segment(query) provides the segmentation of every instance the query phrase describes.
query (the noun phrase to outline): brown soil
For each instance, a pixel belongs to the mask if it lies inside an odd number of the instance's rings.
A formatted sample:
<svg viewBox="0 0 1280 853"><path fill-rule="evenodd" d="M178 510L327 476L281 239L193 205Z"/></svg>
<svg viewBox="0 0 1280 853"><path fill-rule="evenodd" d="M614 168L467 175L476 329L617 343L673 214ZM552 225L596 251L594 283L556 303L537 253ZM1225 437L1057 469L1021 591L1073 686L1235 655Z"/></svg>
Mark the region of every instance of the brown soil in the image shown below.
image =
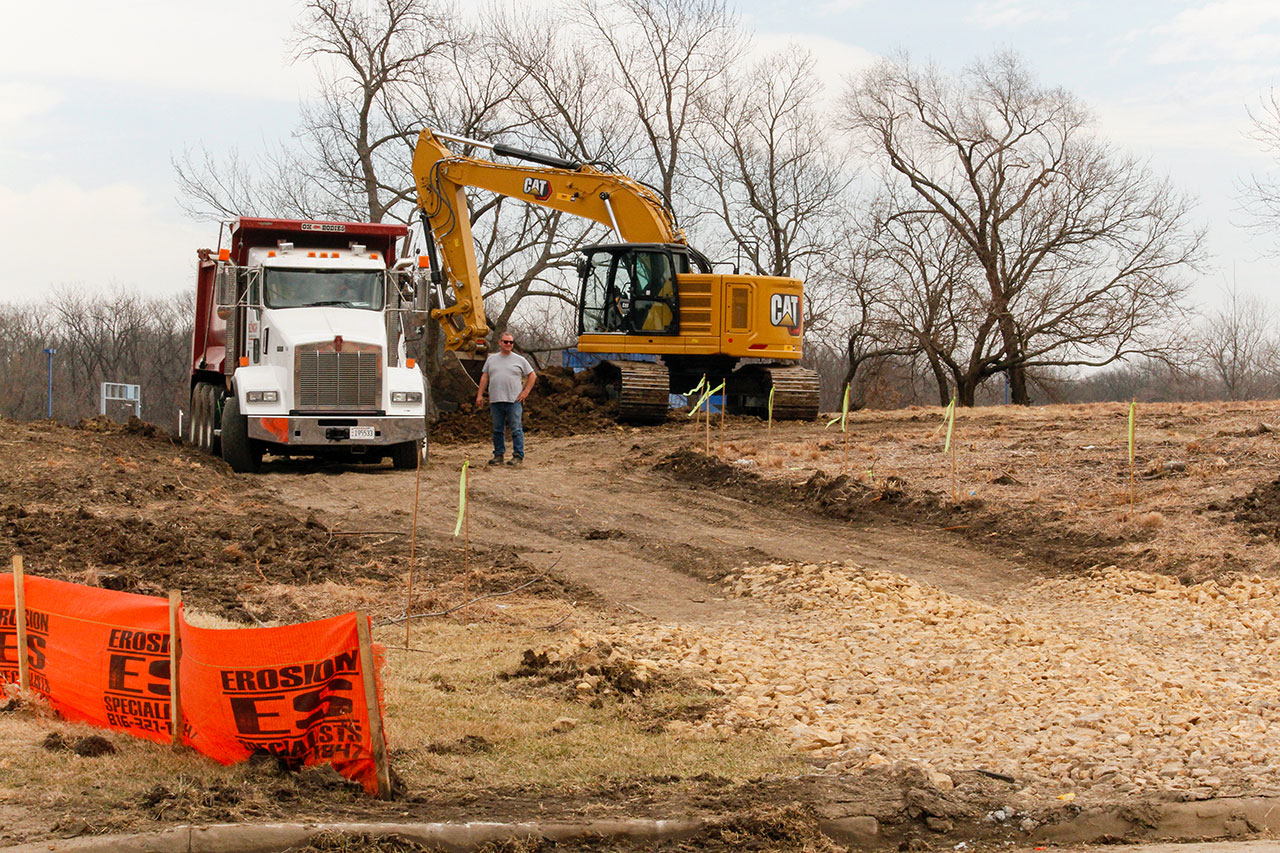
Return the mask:
<svg viewBox="0 0 1280 853"><path fill-rule="evenodd" d="M524 428L529 437L562 437L614 429L617 403L609 400L604 388L590 371L575 373L567 368L549 367L539 372L537 381L524 408ZM437 445L473 442L487 435L491 428L487 405L475 409L472 394L455 411L443 414L432 427L431 440Z"/></svg>
<svg viewBox="0 0 1280 853"><path fill-rule="evenodd" d="M729 418L723 445L713 429L709 456L703 452L704 433L682 416L654 429L620 428L589 404L583 380L546 370L527 409L528 459L522 468L476 466L471 474L471 590L499 592L532 582L522 594L589 601L615 615L698 626L760 616L764 604L730 595L716 582L739 566L851 559L982 603L1010 603L1034 581L1113 563L1193 580L1279 572L1275 433L1254 427L1275 414L1263 405L1153 407L1140 438L1136 511L1129 513L1129 475L1118 406L964 413L956 493L936 432L937 413L920 410L858 416L849 440L816 424L776 424L767 438L759 421ZM459 466L488 458L487 412L458 412L435 425L431 462L418 474L377 466L274 462L259 476L236 476L227 466L137 421L121 428L95 420L78 427L4 421L0 491L0 547L23 555L33 573L150 594L180 588L191 606L243 622L315 618L346 609L341 601L296 599L275 593L282 586L328 579L364 587L376 618L395 618L418 494L416 548L427 554L421 612L455 602L463 553L453 534ZM405 781L408 793L396 803L372 802L323 770L289 774L266 762L258 770L265 794L246 816L266 820L408 820L727 816L722 827L684 849L822 849L813 829L818 818L860 813L881 819L886 843L921 850L1018 838L1016 827L978 821L1009 795L1009 782L969 768L950 768L955 787L942 790L908 766L732 784L717 778L617 779L571 795L513 786L444 800ZM187 780L126 805L146 827L246 817L237 794ZM27 836L69 833L56 809L23 818ZM555 684L559 675L532 650L524 677ZM440 748L484 749L484 743L460 743Z"/></svg>

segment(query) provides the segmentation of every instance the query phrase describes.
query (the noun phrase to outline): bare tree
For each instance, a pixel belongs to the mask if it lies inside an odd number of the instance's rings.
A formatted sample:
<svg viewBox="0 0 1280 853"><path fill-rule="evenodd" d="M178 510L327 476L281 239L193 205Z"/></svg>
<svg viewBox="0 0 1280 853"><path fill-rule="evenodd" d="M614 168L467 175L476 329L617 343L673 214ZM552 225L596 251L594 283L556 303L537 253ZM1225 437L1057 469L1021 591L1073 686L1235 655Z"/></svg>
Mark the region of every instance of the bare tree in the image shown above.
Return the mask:
<svg viewBox="0 0 1280 853"><path fill-rule="evenodd" d="M1254 229L1273 235L1280 220L1280 180L1275 173L1251 175L1240 183L1242 206ZM1280 96L1275 89L1270 89L1257 106L1249 109L1251 129L1248 135L1267 153L1280 163Z"/></svg>
<svg viewBox="0 0 1280 853"><path fill-rule="evenodd" d="M1205 319L1198 336L1203 362L1210 373L1221 383L1226 396L1232 400L1253 398L1266 391L1274 390L1280 343L1276 331L1276 313L1271 306L1258 297L1241 293L1233 286L1226 289L1222 305Z"/></svg>
<svg viewBox="0 0 1280 853"><path fill-rule="evenodd" d="M905 58L886 60L867 72L845 95L845 119L883 169L885 183L905 189L903 214L939 218L967 249L981 277L983 319L974 328L989 328L999 342L974 369L978 381L1005 372L1013 403L1029 404L1027 370L1043 366L1104 365L1131 354L1165 352L1171 341L1159 336L1188 286L1185 275L1200 259L1203 232L1189 225L1191 202L1140 162L1091 135L1087 110L1069 92L1038 86L1018 56L1003 52L951 79L934 68L917 69ZM970 386L957 388L963 405L974 404Z"/></svg>
<svg viewBox="0 0 1280 853"><path fill-rule="evenodd" d="M743 56L747 41L735 15L722 0L579 0L573 7L585 22L592 42L604 57L593 64L604 67L618 94L613 103L600 104L620 121L638 121L646 174L627 164L634 177L650 179L668 202L674 201L685 173L688 149L698 124L698 103L710 94L718 80Z"/></svg>
<svg viewBox="0 0 1280 853"><path fill-rule="evenodd" d="M321 80L319 100L303 104L295 145L275 145L256 159L245 159L233 150L221 161L201 147L173 160L184 207L200 219L252 214L373 221L407 218L414 187L405 150L417 122L402 115L420 101L413 90L422 80L422 65L460 37L453 17L437 0L306 0L293 42L295 60L312 62Z"/></svg>
<svg viewBox="0 0 1280 853"><path fill-rule="evenodd" d="M789 276L822 262L839 244L850 204L848 193L851 177L845 161L835 155L823 130L818 103L822 87L813 70L813 58L797 48L768 57L743 72L727 71L702 102L703 132L698 136L697 165L690 182L703 188L693 205L713 216L726 232L733 254L744 253L758 274Z"/></svg>

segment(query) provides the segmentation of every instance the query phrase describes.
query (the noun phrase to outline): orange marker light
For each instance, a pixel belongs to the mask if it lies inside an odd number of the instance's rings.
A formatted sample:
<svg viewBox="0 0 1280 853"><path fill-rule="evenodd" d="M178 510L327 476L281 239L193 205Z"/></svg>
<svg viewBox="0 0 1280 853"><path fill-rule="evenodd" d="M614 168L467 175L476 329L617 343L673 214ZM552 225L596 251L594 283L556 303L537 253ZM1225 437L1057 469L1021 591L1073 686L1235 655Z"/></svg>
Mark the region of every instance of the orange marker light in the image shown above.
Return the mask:
<svg viewBox="0 0 1280 853"><path fill-rule="evenodd" d="M316 257L316 252L312 251L309 251L307 257L312 258Z"/></svg>
<svg viewBox="0 0 1280 853"><path fill-rule="evenodd" d="M239 359L239 367L247 367L249 364L249 358L246 356L240 356Z"/></svg>
<svg viewBox="0 0 1280 853"><path fill-rule="evenodd" d="M378 259L379 257L378 253L374 252L373 252L369 254L370 259Z"/></svg>
<svg viewBox="0 0 1280 853"><path fill-rule="evenodd" d="M407 367L411 369L416 366L416 359L412 358L407 358L406 363Z"/></svg>
<svg viewBox="0 0 1280 853"><path fill-rule="evenodd" d="M230 250L225 248L219 250L218 261L230 261Z"/></svg>
<svg viewBox="0 0 1280 853"><path fill-rule="evenodd" d="M418 258L418 267L421 269L428 269L430 265L429 257L425 255L420 255Z"/></svg>
<svg viewBox="0 0 1280 853"><path fill-rule="evenodd" d="M268 258L272 258L276 257L276 252L274 251L269 251L268 254Z"/></svg>

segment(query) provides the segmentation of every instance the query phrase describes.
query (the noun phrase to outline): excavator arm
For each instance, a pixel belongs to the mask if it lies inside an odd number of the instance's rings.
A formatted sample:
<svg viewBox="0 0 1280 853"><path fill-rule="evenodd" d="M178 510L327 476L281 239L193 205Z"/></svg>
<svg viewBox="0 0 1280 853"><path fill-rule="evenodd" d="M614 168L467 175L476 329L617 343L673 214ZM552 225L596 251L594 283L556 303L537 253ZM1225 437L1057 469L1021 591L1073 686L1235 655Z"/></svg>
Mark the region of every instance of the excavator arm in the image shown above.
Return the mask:
<svg viewBox="0 0 1280 853"><path fill-rule="evenodd" d="M444 328L447 349L473 351L481 347L488 330L466 197L467 188L477 188L595 221L612 228L626 243L685 243L685 236L656 192L625 175L600 170L595 167L512 148L437 134L429 129L420 133L412 163L419 208L439 253L432 271L433 283L448 285L450 298L438 301L430 315ZM453 154L444 144L442 138L491 148L496 154L545 164L540 166L515 165Z"/></svg>

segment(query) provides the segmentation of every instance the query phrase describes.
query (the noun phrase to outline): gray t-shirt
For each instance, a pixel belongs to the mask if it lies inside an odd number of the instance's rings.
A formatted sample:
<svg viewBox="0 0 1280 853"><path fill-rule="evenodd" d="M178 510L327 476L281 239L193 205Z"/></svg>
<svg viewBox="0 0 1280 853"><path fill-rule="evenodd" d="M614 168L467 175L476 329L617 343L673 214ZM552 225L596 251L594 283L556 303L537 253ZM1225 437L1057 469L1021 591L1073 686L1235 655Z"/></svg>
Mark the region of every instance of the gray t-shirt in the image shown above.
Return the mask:
<svg viewBox="0 0 1280 853"><path fill-rule="evenodd" d="M504 403L515 402L523 386L525 378L534 372L527 360L521 355L513 353L506 355L498 352L488 355L482 371L489 376L488 397L491 403Z"/></svg>

